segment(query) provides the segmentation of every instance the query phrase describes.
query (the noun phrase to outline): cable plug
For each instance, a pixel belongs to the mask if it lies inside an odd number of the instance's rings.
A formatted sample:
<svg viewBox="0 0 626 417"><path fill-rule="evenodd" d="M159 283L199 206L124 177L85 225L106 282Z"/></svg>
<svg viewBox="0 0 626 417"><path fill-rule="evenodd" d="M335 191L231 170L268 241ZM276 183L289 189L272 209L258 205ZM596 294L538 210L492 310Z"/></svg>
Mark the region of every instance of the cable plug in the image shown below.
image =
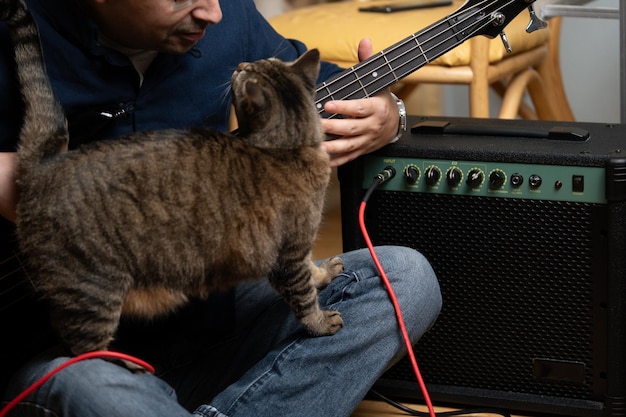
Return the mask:
<svg viewBox="0 0 626 417"><path fill-rule="evenodd" d="M392 178L396 175L396 171L394 167L390 166L386 166L384 170L377 174L374 178L374 179L377 183L379 185L387 181Z"/></svg>
<svg viewBox="0 0 626 417"><path fill-rule="evenodd" d="M372 183L369 188L366 192L362 200L363 202L367 202L374 191L379 185L387 181L395 176L396 172L395 168L391 166L387 166L387 167L375 176Z"/></svg>

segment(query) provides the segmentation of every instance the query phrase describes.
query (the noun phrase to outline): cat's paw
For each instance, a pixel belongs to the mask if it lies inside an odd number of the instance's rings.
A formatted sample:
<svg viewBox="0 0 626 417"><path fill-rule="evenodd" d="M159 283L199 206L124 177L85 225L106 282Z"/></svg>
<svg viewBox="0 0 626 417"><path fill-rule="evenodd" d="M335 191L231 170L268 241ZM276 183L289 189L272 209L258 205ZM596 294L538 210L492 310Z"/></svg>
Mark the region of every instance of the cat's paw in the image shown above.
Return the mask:
<svg viewBox="0 0 626 417"><path fill-rule="evenodd" d="M102 357L103 360L110 362L127 369L131 372L135 374L151 373L151 371L146 368L138 363L129 360L112 357Z"/></svg>
<svg viewBox="0 0 626 417"><path fill-rule="evenodd" d="M318 289L324 287L329 284L332 280L344 270L344 265L342 259L339 257L333 257L320 265L317 269L317 273L313 270L313 277L315 285Z"/></svg>
<svg viewBox="0 0 626 417"><path fill-rule="evenodd" d="M308 331L312 336L328 336L333 335L339 331L343 326L343 320L340 313L338 311L328 310L322 310L322 320L317 321L313 323L304 323Z"/></svg>
<svg viewBox="0 0 626 417"><path fill-rule="evenodd" d="M334 257L321 264L321 268L325 269L333 278L342 272L343 272L344 268L343 260L339 257Z"/></svg>
<svg viewBox="0 0 626 417"><path fill-rule="evenodd" d="M139 374L150 373L150 370L134 362L126 360L120 360L120 363L130 371L135 374Z"/></svg>

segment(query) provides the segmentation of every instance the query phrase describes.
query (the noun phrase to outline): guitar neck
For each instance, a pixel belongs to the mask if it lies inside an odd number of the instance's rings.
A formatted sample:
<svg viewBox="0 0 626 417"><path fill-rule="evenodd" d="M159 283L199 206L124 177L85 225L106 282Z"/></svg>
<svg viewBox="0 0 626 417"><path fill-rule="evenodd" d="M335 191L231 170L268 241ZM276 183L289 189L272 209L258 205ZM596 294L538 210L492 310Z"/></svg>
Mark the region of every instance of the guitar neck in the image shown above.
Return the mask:
<svg viewBox="0 0 626 417"><path fill-rule="evenodd" d="M402 40L317 86L315 102L322 117L330 117L335 116L323 111L323 106L327 101L336 100L356 99L369 97L390 86L472 37L483 32L486 27L494 25L495 13L490 17L488 8L498 4L497 0L478 1L465 7Z"/></svg>

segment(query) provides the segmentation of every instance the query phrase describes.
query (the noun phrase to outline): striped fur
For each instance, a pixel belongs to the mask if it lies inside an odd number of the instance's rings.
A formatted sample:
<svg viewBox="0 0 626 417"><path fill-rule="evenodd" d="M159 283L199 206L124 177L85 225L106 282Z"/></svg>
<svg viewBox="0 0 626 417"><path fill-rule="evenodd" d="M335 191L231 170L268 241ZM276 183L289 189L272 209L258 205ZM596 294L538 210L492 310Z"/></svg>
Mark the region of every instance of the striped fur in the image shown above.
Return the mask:
<svg viewBox="0 0 626 417"><path fill-rule="evenodd" d="M20 245L34 274L33 285L50 304L52 322L72 354L107 348L113 340L121 314L150 317L169 313L192 297L204 297L250 279L267 276L311 335L332 335L343 326L338 312L320 310L316 291L344 269L340 258L333 258L319 268L311 262L311 248L319 226L330 172L328 158L319 145L324 138L313 98L319 63L318 51L311 51L292 64L273 59L241 64L232 77L233 100L240 125L240 135L227 134L204 128L137 133L119 140L98 142L70 152L65 151L68 135L62 110L54 97L45 73L36 28L21 0L0 0L0 16L10 25L15 43L17 69L27 110L18 148L20 196L17 209L17 228Z"/></svg>

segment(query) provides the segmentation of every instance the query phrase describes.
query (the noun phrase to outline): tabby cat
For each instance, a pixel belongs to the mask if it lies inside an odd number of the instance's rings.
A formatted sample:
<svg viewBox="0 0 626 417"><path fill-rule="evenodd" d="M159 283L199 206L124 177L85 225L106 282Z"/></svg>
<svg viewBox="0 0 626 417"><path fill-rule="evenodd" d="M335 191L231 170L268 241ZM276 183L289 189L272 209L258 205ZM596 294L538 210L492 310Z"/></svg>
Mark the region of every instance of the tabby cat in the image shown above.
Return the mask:
<svg viewBox="0 0 626 417"><path fill-rule="evenodd" d="M31 269L34 287L49 304L52 323L72 355L107 348L114 336L121 314L150 317L170 312L192 297L203 297L250 279L266 275L311 335L332 335L343 326L339 312L320 310L316 291L344 269L340 258L334 257L318 267L311 262L311 250L321 218L330 171L328 156L319 146L324 137L314 102L314 89L319 69L319 53L313 49L291 64L274 59L240 64L232 77L233 102L239 122L239 135L228 134L202 127L185 130L141 132L116 140L102 141L67 152L68 132L63 111L53 95L44 67L36 27L22 0L0 0L0 18L9 24L16 53L17 70L25 107L25 119L19 141L17 227L18 241Z"/></svg>

